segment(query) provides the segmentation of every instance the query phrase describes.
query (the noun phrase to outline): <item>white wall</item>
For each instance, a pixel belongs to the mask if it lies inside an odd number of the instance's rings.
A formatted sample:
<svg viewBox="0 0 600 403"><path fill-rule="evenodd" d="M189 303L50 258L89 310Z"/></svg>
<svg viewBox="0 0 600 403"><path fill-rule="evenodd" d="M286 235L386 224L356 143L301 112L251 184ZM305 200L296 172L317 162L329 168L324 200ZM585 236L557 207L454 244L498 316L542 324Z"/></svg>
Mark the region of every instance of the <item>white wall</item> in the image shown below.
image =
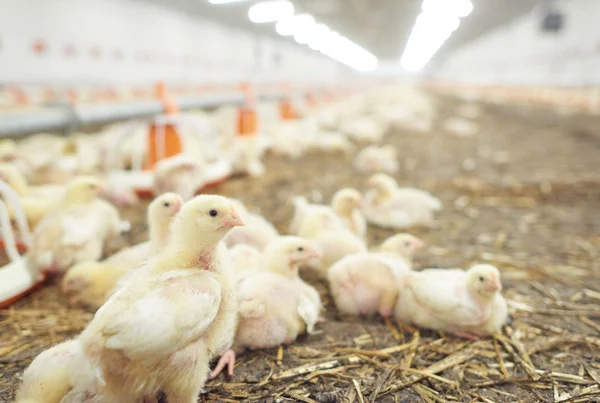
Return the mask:
<svg viewBox="0 0 600 403"><path fill-rule="evenodd" d="M316 82L333 81L341 72L340 66L324 56L276 38L261 36L137 0L0 0L0 82L69 84L122 83L131 84L162 80L171 83L182 82L193 83L235 82L247 79L274 81L283 80ZM33 43L40 40L48 45L45 54L35 54ZM280 54L281 64L275 63L276 53ZM69 56L69 48L74 49L76 54Z"/></svg>
<svg viewBox="0 0 600 403"><path fill-rule="evenodd" d="M471 83L521 85L600 85L600 0L569 0L559 3L565 14L563 30L556 34L540 32L540 27L542 16L540 10L535 10L506 26L501 27L458 49L450 54L433 69L434 78L448 79ZM459 29L468 29L468 20L464 25Z"/></svg>

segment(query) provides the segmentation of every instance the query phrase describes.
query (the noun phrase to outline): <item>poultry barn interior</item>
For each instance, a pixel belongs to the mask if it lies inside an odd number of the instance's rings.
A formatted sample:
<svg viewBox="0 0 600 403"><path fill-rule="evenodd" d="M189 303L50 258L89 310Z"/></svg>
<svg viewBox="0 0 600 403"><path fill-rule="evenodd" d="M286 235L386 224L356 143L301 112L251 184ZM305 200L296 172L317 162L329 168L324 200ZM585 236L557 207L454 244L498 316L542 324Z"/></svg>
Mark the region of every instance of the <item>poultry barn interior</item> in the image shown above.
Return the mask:
<svg viewBox="0 0 600 403"><path fill-rule="evenodd" d="M600 25L599 0L0 0L0 402L35 403L366 402L600 402Z"/></svg>

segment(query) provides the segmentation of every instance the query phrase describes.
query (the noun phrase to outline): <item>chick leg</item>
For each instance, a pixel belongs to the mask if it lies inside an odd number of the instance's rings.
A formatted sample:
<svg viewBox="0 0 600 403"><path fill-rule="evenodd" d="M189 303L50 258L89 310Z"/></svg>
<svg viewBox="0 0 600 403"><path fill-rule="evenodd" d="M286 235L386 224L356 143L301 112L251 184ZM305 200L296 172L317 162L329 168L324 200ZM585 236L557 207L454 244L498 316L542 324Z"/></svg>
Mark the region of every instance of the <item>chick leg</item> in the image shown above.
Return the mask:
<svg viewBox="0 0 600 403"><path fill-rule="evenodd" d="M234 366L236 357L234 350L230 349L222 355L217 364L214 370L211 372L210 377L211 379L217 377L223 370L227 366L229 376L233 375Z"/></svg>
<svg viewBox="0 0 600 403"><path fill-rule="evenodd" d="M383 291L379 304L378 312L382 317L386 318L391 316L393 312L393 308L396 302L398 295L396 291L391 289Z"/></svg>

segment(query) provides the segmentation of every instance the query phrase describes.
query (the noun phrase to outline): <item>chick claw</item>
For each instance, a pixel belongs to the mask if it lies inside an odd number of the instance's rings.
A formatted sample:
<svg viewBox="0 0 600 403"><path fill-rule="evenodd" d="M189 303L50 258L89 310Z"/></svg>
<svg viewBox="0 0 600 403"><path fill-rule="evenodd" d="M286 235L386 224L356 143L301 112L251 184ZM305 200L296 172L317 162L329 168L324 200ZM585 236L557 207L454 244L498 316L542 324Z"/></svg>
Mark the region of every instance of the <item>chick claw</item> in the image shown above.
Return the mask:
<svg viewBox="0 0 600 403"><path fill-rule="evenodd" d="M210 378L213 379L219 375L223 370L227 366L229 376L233 375L234 366L236 357L235 352L231 349L222 355L217 364L217 365L210 375Z"/></svg>

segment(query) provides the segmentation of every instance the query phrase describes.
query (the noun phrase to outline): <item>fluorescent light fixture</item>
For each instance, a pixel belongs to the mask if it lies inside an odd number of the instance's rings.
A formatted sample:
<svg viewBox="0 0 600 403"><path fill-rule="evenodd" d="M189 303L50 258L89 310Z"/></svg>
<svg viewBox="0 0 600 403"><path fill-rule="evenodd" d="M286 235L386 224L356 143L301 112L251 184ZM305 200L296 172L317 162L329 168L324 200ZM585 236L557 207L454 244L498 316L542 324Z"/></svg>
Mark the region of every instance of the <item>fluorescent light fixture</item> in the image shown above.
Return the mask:
<svg viewBox="0 0 600 403"><path fill-rule="evenodd" d="M470 0L423 0L422 7L422 12L417 18L402 56L401 61L401 65L405 70L415 72L420 70L425 67L438 50L442 47L445 42L460 25L460 17L465 17L471 13L473 6Z"/></svg>
<svg viewBox="0 0 600 403"><path fill-rule="evenodd" d="M276 25L276 31L279 35L284 36L290 36L295 34L295 32L307 26L316 25L315 18L308 14L298 14L287 18L279 20Z"/></svg>
<svg viewBox="0 0 600 403"><path fill-rule="evenodd" d="M297 43L302 44L309 44L312 42L318 41L326 36L330 30L326 25L322 24L314 24L316 25L307 26L303 27L294 34L294 39Z"/></svg>
<svg viewBox="0 0 600 403"><path fill-rule="evenodd" d="M208 0L210 4L219 5L234 3L238 3L247 2L250 0Z"/></svg>
<svg viewBox="0 0 600 403"><path fill-rule="evenodd" d="M291 17L294 13L294 7L292 3L286 0L271 0L267 1L262 1L251 6L248 12L249 19L254 23L264 23L275 22L285 18Z"/></svg>

